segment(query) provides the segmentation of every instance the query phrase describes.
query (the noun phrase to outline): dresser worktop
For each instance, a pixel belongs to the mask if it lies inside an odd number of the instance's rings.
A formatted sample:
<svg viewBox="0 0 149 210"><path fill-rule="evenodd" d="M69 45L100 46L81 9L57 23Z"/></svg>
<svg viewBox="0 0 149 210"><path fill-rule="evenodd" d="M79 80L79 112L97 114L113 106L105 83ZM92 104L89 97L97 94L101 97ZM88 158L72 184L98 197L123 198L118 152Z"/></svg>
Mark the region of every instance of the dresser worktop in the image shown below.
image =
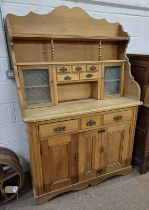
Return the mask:
<svg viewBox="0 0 149 210"><path fill-rule="evenodd" d="M57 106L54 106L41 108L27 109L24 113L23 120L26 122L35 122L45 120L50 120L62 118L67 117L73 117L73 116L89 114L99 112L117 109L124 108L141 105L143 103L142 102L124 97L119 97L121 98L111 99L101 100L89 99L76 101L59 103Z"/></svg>

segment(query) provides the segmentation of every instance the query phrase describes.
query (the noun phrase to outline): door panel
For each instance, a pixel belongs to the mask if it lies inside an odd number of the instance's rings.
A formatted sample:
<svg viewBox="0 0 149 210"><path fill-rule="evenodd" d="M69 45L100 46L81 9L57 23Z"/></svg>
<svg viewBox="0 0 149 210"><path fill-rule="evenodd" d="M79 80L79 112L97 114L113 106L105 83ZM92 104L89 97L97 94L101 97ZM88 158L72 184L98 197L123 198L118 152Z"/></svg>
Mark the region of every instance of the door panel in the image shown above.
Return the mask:
<svg viewBox="0 0 149 210"><path fill-rule="evenodd" d="M107 151L107 165L106 172L109 172L120 168L125 166L127 159L128 146L129 140L130 124L127 123L127 124L118 125L114 126L109 126L107 129L106 149Z"/></svg>
<svg viewBox="0 0 149 210"><path fill-rule="evenodd" d="M45 191L46 192L50 191L48 190L53 190L73 184L76 180L76 170L77 172L75 156L76 154L76 148L75 143L77 143L77 140L75 135L60 135L58 136L50 137L50 138L43 140L39 141L41 142L41 154L43 170L43 183Z"/></svg>
<svg viewBox="0 0 149 210"><path fill-rule="evenodd" d="M102 170L105 166L104 161L102 160L106 159L102 156L104 156L103 145L102 139L104 139L104 132L102 133L101 134L99 130L92 130L94 131L89 131L83 132L78 135L78 151L79 155L78 168L78 177L79 181L80 181L94 177L99 175L100 171L102 172Z"/></svg>

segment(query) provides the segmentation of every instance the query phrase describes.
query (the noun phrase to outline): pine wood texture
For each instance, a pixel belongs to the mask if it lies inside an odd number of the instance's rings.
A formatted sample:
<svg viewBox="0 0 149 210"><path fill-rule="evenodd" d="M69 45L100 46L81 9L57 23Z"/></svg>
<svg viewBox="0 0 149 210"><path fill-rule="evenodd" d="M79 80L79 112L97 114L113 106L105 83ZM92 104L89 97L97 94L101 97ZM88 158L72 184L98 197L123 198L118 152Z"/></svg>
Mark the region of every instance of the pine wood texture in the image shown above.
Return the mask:
<svg viewBox="0 0 149 210"><path fill-rule="evenodd" d="M27 122L28 128L29 142L31 161L31 170L33 179L34 193L37 204L45 202L59 194L70 191L83 189L91 185L97 184L115 175L121 175L128 174L131 170L131 164L134 136L138 106L142 104L140 101L140 88L131 75L129 62L125 54L129 39L128 35L119 23L109 23L104 19L98 20L91 17L84 11L79 8L71 8L62 6L55 9L50 13L46 15L38 15L34 13L30 13L25 16L17 16L10 14L6 18L6 22L7 34L12 63L14 67L16 80L23 120Z"/></svg>

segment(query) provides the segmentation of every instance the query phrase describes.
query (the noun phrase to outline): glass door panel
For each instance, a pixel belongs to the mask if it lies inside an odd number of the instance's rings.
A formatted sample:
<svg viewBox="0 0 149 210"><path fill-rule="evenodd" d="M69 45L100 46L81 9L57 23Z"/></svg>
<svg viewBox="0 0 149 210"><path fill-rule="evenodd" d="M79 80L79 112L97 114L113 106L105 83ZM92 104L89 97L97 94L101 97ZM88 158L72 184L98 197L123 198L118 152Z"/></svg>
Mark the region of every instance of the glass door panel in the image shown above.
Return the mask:
<svg viewBox="0 0 149 210"><path fill-rule="evenodd" d="M105 66L104 69L104 94L105 96L116 95L120 94L121 88L121 84L120 79L121 81L121 75L122 67L120 66Z"/></svg>
<svg viewBox="0 0 149 210"><path fill-rule="evenodd" d="M24 71L23 69L24 84L26 99L28 105L32 104L45 103L51 102L50 91L49 80L48 69L25 69Z"/></svg>

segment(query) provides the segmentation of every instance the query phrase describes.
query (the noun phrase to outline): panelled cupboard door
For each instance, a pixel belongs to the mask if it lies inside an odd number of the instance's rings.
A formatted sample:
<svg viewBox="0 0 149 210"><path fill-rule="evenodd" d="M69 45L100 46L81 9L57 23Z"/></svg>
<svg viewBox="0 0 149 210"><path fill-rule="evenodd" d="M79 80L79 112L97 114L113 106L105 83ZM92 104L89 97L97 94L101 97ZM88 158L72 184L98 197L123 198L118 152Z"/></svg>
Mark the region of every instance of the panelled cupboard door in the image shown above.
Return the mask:
<svg viewBox="0 0 149 210"><path fill-rule="evenodd" d="M106 150L106 172L110 172L115 170L126 166L127 161L127 157L129 145L130 131L130 123L124 123L126 124L122 124L111 126L108 127L107 130L106 147L105 146Z"/></svg>
<svg viewBox="0 0 149 210"><path fill-rule="evenodd" d="M77 137L74 135L65 134L67 135L62 135L54 136L44 140L40 140L41 146L41 157L42 165L43 179L43 183L44 191L46 192L64 187L72 184L76 182L77 176L77 161L75 157L76 157L77 145Z"/></svg>
<svg viewBox="0 0 149 210"><path fill-rule="evenodd" d="M95 129L95 130L83 132L79 134L78 135L78 156L79 154L78 163L78 181L81 181L95 177L99 175L103 172L103 170L105 167L105 161L103 146L104 148L105 136L106 136L105 131L104 129L100 130L99 129Z"/></svg>

